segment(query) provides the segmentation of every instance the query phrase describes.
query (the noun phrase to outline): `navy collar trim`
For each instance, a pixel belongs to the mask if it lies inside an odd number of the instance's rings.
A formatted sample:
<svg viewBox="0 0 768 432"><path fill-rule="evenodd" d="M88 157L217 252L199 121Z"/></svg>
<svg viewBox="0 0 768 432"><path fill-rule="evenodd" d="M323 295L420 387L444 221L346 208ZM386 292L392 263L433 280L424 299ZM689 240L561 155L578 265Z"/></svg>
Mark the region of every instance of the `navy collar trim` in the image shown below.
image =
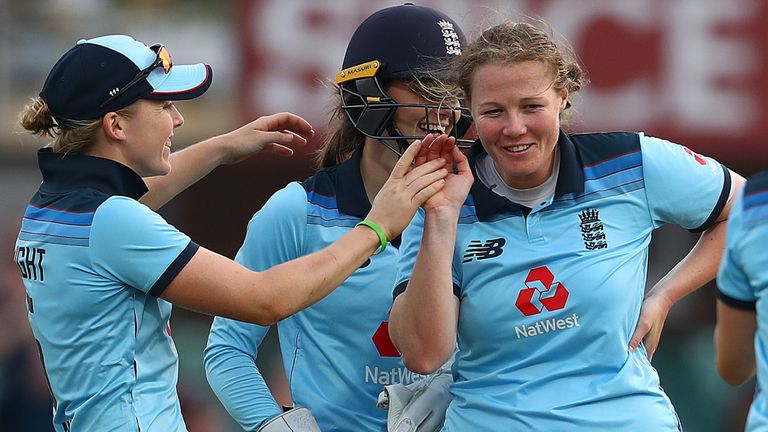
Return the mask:
<svg viewBox="0 0 768 432"><path fill-rule="evenodd" d="M138 174L126 166L116 161L104 158L79 154L63 154L53 152L51 148L44 148L38 151L38 161L40 170L43 176L43 182L41 189L51 192L65 192L80 188L90 188L98 190L111 196L117 195L126 196L137 200L148 192L147 186Z"/></svg>
<svg viewBox="0 0 768 432"><path fill-rule="evenodd" d="M478 218L482 220L489 220L493 215L509 211L526 214L529 209L521 205L512 202L488 189L478 178L476 170L476 159L487 152L478 139L472 146L469 152L469 162L475 180L470 191L472 195ZM584 178L582 164L574 144L570 138L564 131L560 130L557 144L560 149L560 170L554 196L560 196L572 193L577 194L584 191Z"/></svg>
<svg viewBox="0 0 768 432"><path fill-rule="evenodd" d="M352 154L348 160L336 166L336 175L334 179L338 209L341 213L348 214L363 219L371 211L371 204L366 193L360 169L360 164L362 156L363 147L361 144Z"/></svg>

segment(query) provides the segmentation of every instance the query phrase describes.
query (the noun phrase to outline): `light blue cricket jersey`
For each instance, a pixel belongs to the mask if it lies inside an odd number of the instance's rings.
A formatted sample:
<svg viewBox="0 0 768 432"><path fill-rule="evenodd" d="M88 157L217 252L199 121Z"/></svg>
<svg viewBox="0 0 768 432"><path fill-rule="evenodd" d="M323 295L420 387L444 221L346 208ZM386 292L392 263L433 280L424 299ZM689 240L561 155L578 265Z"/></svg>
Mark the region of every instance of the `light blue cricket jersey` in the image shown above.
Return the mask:
<svg viewBox="0 0 768 432"><path fill-rule="evenodd" d="M53 426L56 431L136 431L149 432L186 431L177 396L177 355L170 333L171 304L158 297L198 249L197 245L136 199L148 192L143 180L129 168L111 160L81 155L62 156L45 149L38 154L43 183L27 207L14 253L26 290L29 321L38 344L54 402Z"/></svg>
<svg viewBox="0 0 768 432"><path fill-rule="evenodd" d="M371 257L338 288L322 301L278 323L281 352L292 396L296 405L310 408L322 431L384 431L386 427L386 411L376 407L377 396L386 384L412 381L415 376L403 366L402 359L388 338L387 321L398 256L398 240L382 253ZM235 260L257 271L315 252L329 245L353 228L371 210L359 170L361 148L347 162L321 170L302 184L292 183L273 195L249 223L246 239ZM209 382L224 406L245 430L252 431L267 419L281 413L255 365L259 345L269 328L219 317L215 317L205 354L206 369Z"/></svg>
<svg viewBox="0 0 768 432"><path fill-rule="evenodd" d="M765 247L768 242L768 170L755 175L749 179L733 207L728 222L727 245L718 275L718 294L720 299L728 305L739 309L755 311L757 315L758 327L755 339L755 348L757 368L757 391L748 416L746 432L768 431L768 402L764 389L768 388L768 298L768 254Z"/></svg>
<svg viewBox="0 0 768 432"><path fill-rule="evenodd" d="M560 171L554 196L530 211L499 196L476 180L460 214L452 269L455 294L460 301L457 357L454 367L453 400L448 409L444 431L590 431L654 432L678 430L679 423L671 402L660 387L658 374L647 360L644 346L630 354L627 347L637 322L645 288L648 247L653 229L670 222L698 232L714 223L729 196L730 182L728 171L718 163L672 143L634 133L560 134L559 144L561 151ZM423 211L419 213L403 235L396 296L404 290L418 252L423 226ZM477 142L470 153L471 165L484 150Z"/></svg>

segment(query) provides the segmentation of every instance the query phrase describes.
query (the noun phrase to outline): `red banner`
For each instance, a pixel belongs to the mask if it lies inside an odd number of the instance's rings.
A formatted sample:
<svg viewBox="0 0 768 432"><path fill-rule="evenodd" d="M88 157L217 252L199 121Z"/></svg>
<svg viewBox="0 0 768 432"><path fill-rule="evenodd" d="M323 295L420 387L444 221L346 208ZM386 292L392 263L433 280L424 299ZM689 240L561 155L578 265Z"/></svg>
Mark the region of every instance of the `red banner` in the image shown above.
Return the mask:
<svg viewBox="0 0 768 432"><path fill-rule="evenodd" d="M456 19L470 38L488 25L524 15L541 18L571 44L591 81L574 99L575 115L570 127L578 131L635 130L681 143L700 153L710 155L735 168L747 172L768 166L768 148L762 128L768 121L768 80L766 70L768 2L757 0L504 0L488 1L443 0L417 2L443 10ZM391 1L242 0L239 12L243 59L241 106L245 117L286 110L305 116L319 131L325 126L333 92L328 84L340 67L348 40L357 25L374 11L392 5Z"/></svg>

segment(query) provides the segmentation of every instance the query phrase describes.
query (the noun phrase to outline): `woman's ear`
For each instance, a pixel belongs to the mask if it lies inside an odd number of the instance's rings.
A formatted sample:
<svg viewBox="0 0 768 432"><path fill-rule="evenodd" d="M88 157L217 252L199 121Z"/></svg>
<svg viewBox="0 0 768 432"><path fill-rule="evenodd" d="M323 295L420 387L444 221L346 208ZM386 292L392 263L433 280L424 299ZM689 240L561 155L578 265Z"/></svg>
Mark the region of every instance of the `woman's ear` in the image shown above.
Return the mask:
<svg viewBox="0 0 768 432"><path fill-rule="evenodd" d="M569 105L568 99L569 95L568 91L564 89L562 92L560 98L561 96L560 111L561 111L565 110Z"/></svg>
<svg viewBox="0 0 768 432"><path fill-rule="evenodd" d="M124 123L125 119L116 112L109 112L102 117L102 126L105 133L108 138L114 140L124 140L126 136L125 137Z"/></svg>

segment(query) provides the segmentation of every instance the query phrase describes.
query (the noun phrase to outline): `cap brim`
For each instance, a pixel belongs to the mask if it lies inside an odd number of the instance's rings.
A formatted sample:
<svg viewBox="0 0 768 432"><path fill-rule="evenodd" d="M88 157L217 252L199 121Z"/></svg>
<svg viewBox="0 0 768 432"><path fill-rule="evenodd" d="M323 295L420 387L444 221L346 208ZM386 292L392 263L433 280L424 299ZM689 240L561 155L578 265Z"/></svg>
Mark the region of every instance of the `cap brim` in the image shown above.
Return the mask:
<svg viewBox="0 0 768 432"><path fill-rule="evenodd" d="M160 71L164 78L157 86L154 86L154 90L145 96L144 98L170 100L184 100L196 98L206 92L212 82L212 69L209 65L203 64L196 64L194 65L174 65L168 74L164 74Z"/></svg>

